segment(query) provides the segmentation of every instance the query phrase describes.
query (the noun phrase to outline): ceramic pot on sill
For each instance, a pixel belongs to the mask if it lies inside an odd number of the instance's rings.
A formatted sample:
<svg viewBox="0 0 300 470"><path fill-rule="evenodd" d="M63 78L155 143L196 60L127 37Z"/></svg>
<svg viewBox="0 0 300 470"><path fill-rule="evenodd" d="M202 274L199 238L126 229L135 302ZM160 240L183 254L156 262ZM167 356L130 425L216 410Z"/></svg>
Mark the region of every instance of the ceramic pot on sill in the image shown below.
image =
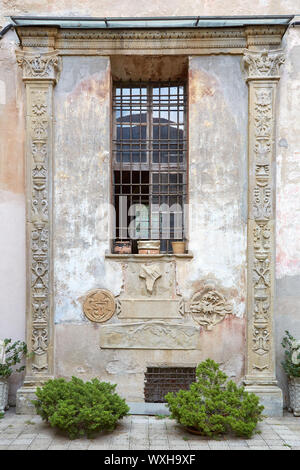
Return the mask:
<svg viewBox="0 0 300 470"><path fill-rule="evenodd" d="M141 254L159 254L160 252L160 240L138 240L138 253Z"/></svg>

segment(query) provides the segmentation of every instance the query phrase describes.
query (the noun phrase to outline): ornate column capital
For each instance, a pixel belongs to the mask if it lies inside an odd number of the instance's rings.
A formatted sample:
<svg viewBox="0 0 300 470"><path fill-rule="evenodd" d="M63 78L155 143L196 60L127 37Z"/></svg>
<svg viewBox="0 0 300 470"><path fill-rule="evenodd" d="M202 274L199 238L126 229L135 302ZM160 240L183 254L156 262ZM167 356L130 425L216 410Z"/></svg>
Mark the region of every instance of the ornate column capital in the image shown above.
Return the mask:
<svg viewBox="0 0 300 470"><path fill-rule="evenodd" d="M44 53L30 52L21 52L16 52L17 60L18 65L22 67L23 71L23 80L48 80L52 81L56 83L58 73L60 69L60 64L58 55L58 51L53 51Z"/></svg>
<svg viewBox="0 0 300 470"><path fill-rule="evenodd" d="M279 71L280 66L285 62L284 54L282 50L277 50L249 51L248 49L244 49L243 66L247 76L246 80L279 80L280 76Z"/></svg>

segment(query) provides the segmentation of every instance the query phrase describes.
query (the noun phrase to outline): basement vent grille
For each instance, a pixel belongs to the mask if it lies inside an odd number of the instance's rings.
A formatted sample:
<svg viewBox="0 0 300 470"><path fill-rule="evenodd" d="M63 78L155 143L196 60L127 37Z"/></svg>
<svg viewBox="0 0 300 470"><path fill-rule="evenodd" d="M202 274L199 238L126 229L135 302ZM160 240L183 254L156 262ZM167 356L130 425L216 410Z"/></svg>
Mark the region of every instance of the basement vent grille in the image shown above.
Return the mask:
<svg viewBox="0 0 300 470"><path fill-rule="evenodd" d="M145 383L144 390L145 402L160 403L165 403L164 396L169 392L177 392L181 389L188 389L191 383L196 381L196 367L148 367L145 376Z"/></svg>

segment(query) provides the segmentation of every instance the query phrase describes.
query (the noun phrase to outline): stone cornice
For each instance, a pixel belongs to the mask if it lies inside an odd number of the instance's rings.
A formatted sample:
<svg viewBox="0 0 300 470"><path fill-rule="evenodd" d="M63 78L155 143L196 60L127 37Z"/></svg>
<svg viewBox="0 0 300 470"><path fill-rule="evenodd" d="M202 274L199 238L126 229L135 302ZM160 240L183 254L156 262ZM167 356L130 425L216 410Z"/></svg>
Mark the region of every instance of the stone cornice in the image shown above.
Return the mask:
<svg viewBox="0 0 300 470"><path fill-rule="evenodd" d="M16 27L22 47L31 48L59 49L61 54L73 53L78 50L84 54L97 49L97 55L128 53L138 54L145 49L150 53L170 54L179 52L196 54L211 50L224 51L228 53L240 53L241 49L251 46L279 46L286 27L276 25L272 26L240 27L231 28L175 29L144 29L126 30L112 29L108 30L96 29L60 29L56 27Z"/></svg>

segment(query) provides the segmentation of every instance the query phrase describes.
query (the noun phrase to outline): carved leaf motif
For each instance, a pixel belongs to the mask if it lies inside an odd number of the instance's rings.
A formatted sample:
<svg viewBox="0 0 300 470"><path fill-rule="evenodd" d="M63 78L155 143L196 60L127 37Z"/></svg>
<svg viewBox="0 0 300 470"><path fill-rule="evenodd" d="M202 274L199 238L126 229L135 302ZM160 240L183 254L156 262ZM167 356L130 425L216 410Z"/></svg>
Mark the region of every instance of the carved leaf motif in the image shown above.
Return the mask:
<svg viewBox="0 0 300 470"><path fill-rule="evenodd" d="M58 58L57 53L53 52L43 53L38 54L34 53L22 53L18 52L17 55L17 64L23 68L23 79L32 78L46 78L50 79L55 78L55 75L58 68Z"/></svg>
<svg viewBox="0 0 300 470"><path fill-rule="evenodd" d="M284 54L280 51L265 51L259 52L245 50L243 61L246 69L248 73L248 78L263 77L267 78L270 77L275 77L279 75L279 71L280 65L284 63Z"/></svg>

